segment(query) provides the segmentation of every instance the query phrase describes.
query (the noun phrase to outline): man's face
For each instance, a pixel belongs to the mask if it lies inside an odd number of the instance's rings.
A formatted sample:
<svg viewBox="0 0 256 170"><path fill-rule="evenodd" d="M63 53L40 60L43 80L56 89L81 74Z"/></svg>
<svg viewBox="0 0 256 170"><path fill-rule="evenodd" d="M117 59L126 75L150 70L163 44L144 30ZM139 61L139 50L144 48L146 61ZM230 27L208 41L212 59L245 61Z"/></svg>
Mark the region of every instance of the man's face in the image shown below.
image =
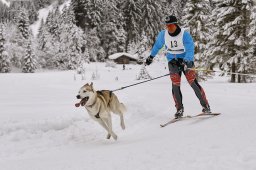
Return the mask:
<svg viewBox="0 0 256 170"><path fill-rule="evenodd" d="M168 32L173 33L176 31L177 26L174 24L166 24L166 29L167 27Z"/></svg>

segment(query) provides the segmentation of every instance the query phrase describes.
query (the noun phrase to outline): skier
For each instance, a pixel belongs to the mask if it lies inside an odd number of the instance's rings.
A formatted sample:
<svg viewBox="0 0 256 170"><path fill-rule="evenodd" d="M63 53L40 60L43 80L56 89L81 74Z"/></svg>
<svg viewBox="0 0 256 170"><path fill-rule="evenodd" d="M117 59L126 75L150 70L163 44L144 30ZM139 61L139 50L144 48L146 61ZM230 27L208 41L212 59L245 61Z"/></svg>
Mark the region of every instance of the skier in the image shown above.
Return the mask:
<svg viewBox="0 0 256 170"><path fill-rule="evenodd" d="M150 65L160 49L165 45L167 52L166 57L167 57L170 76L172 83L172 92L175 103L175 106L177 110L175 114L175 119L181 118L183 115L184 109L182 101L182 94L180 88L181 76L182 72L183 72L187 80L193 89L201 104L203 108L202 111L204 113L211 113L210 107L204 91L202 87L199 84L196 78L196 72L192 69L194 66L194 43L192 37L189 32L187 32L184 28L180 28L177 22L177 18L174 16L168 16L165 18L166 30L161 31L158 35L155 43L153 47L150 56L146 60L146 64Z"/></svg>

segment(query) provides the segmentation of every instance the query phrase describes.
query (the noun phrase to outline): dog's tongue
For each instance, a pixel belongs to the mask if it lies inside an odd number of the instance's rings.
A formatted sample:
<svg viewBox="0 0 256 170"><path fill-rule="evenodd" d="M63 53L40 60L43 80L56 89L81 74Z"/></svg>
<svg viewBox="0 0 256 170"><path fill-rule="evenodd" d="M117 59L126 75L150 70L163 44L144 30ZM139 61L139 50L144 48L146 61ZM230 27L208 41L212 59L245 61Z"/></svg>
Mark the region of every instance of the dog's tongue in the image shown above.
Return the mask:
<svg viewBox="0 0 256 170"><path fill-rule="evenodd" d="M85 98L83 99L78 103L75 104L76 108L77 107L81 106L79 105L84 106L85 105L88 99L89 98Z"/></svg>

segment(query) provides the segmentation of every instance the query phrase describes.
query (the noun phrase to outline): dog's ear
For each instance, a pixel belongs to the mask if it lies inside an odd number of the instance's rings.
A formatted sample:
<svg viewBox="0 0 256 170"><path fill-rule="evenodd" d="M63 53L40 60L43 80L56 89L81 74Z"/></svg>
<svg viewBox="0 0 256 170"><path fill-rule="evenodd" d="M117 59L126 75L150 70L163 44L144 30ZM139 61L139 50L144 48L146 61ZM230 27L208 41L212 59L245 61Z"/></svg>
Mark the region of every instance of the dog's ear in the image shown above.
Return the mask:
<svg viewBox="0 0 256 170"><path fill-rule="evenodd" d="M90 86L92 91L94 92L93 83L91 81Z"/></svg>

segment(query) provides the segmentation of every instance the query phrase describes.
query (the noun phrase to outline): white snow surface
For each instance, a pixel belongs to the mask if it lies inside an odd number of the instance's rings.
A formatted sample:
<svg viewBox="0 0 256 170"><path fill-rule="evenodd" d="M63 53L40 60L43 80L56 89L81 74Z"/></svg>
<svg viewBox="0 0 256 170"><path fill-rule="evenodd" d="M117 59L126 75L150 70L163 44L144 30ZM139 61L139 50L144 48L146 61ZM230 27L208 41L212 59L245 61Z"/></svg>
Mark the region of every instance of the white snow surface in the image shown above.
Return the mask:
<svg viewBox="0 0 256 170"><path fill-rule="evenodd" d="M92 63L86 67L86 80L74 79L74 71L42 71L32 74L15 73L7 74L0 74L0 160L0 170L136 170L207 170L256 170L256 164L256 115L255 111L256 91L256 84L232 84L227 82L227 78L216 77L210 81L200 83L206 92L213 112L222 112L220 116L209 118L197 118L181 121L163 128L159 126L173 116L175 109L171 91L171 84L169 76L115 92L118 97L127 107L128 111L125 115L126 130L121 129L118 116L113 115L113 128L118 136L118 141L105 139L107 132L98 124L89 117L84 107L77 108L73 105L78 102L75 97L80 87L90 81L92 73L97 68L100 79L93 81L96 90L107 89L112 90L138 82L135 79L140 70L141 66L137 65L127 65L127 70L122 70L122 65L112 68L105 67L104 63ZM186 114L193 115L200 113L201 107L192 89L188 84L183 75L182 84L183 99ZM147 68L152 77L163 75L167 73L167 63L155 62Z"/></svg>

